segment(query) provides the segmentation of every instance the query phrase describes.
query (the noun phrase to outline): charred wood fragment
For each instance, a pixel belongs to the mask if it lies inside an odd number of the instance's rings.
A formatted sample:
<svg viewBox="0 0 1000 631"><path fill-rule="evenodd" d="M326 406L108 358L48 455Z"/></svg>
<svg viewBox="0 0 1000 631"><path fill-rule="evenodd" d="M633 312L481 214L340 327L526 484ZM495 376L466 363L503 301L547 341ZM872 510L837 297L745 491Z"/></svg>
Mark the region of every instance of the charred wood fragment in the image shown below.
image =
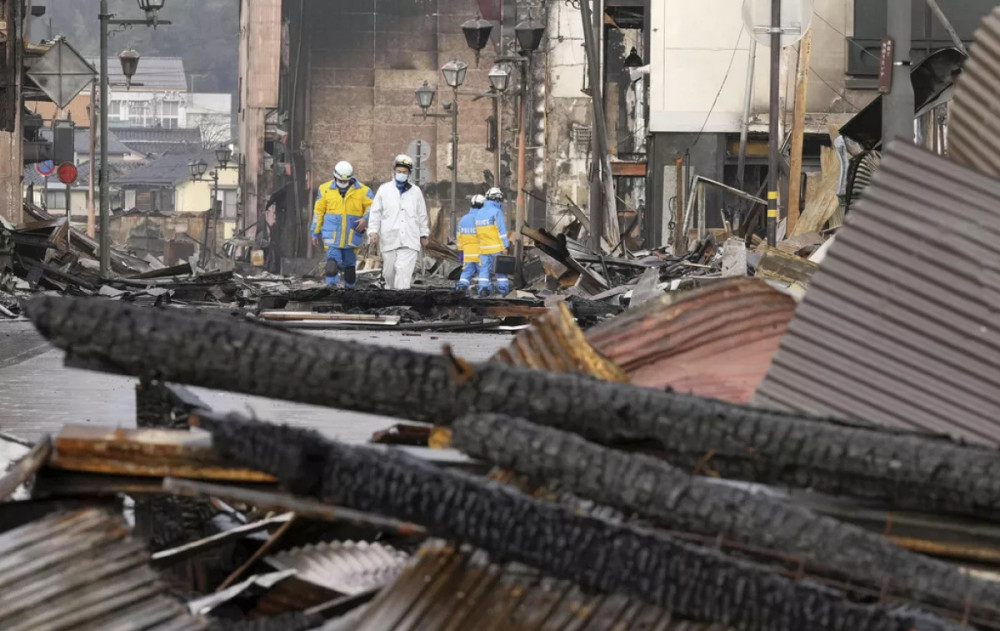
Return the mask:
<svg viewBox="0 0 1000 631"><path fill-rule="evenodd" d="M213 433L213 442L226 457L272 473L295 493L316 495L327 502L419 522L437 536L478 546L500 560L521 562L556 577L572 580L586 588L604 592L623 592L688 618L722 622L744 630L792 631L834 629L843 631L944 630L958 627L910 608L886 608L849 602L842 593L809 582L788 580L765 567L731 558L718 551L683 543L662 533L576 514L561 506L537 500L501 484L442 469L403 453L340 444L327 440L315 432L243 419L234 414L224 418L202 418L202 424Z"/></svg>
<svg viewBox="0 0 1000 631"><path fill-rule="evenodd" d="M504 298L479 298L449 290L383 290L377 289L355 290L332 287L319 287L263 296L260 300L261 310L283 308L290 302L319 302L335 306L338 310L353 311L381 310L393 307L407 307L424 315L432 314L437 310L449 308L469 308L477 310L493 307L499 308L520 306L531 307L542 306L541 301ZM589 322L621 312L621 308L595 301L572 297L568 302L576 318Z"/></svg>
<svg viewBox="0 0 1000 631"><path fill-rule="evenodd" d="M962 574L956 566L899 548L877 534L768 497L693 476L655 458L609 449L568 433L505 416L486 414L461 417L453 427L453 445L470 455L543 482L556 482L575 495L630 513L641 515L672 530L722 537L734 542L808 560L823 569L867 584L877 591L888 588L891 593L925 602L934 602L962 613L970 601L974 610L989 608L989 618L997 618L1000 586Z"/></svg>
<svg viewBox="0 0 1000 631"><path fill-rule="evenodd" d="M28 304L28 313L41 333L67 352L68 365L446 425L471 411L500 413L578 433L600 443L654 440L669 463L685 469L711 469L724 477L807 488L880 501L894 507L1000 518L1000 454L993 450L962 445L934 437L777 412L588 378L580 375L536 372L523 368L498 364L475 365L472 377L460 383L451 378L449 358L341 341L300 336L233 317L139 308L109 301L40 296Z"/></svg>

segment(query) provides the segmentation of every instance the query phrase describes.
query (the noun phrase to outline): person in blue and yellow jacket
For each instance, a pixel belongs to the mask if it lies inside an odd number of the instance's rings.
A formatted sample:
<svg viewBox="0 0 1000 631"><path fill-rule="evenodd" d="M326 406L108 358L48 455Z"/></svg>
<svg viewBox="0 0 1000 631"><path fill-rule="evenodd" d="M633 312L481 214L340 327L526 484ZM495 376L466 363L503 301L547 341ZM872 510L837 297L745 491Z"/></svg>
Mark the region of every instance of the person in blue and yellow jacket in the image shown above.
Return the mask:
<svg viewBox="0 0 1000 631"><path fill-rule="evenodd" d="M478 276L480 257L480 247L477 233L476 220L479 211L484 205L487 199L482 195L476 194L471 201L471 210L459 221L457 233L457 243L463 267L462 275L456 286L456 291L469 291L474 277Z"/></svg>
<svg viewBox="0 0 1000 631"><path fill-rule="evenodd" d="M495 257L505 252L509 247L509 241L506 224L501 204L505 197L499 188L493 187L487 192L485 205L477 213L475 222L477 235L479 239L480 251L478 290L479 295L490 295L492 288L492 276ZM497 274L496 290L502 295L506 295L510 290L509 280L505 275Z"/></svg>
<svg viewBox="0 0 1000 631"><path fill-rule="evenodd" d="M334 179L320 186L314 208L314 218L312 224L312 232L316 245L326 248L325 276L327 285L338 285L342 270L346 288L355 287L357 252L363 243L368 221L368 213L375 196L369 187L359 182L354 176L353 167L347 162L339 162L334 169Z"/></svg>

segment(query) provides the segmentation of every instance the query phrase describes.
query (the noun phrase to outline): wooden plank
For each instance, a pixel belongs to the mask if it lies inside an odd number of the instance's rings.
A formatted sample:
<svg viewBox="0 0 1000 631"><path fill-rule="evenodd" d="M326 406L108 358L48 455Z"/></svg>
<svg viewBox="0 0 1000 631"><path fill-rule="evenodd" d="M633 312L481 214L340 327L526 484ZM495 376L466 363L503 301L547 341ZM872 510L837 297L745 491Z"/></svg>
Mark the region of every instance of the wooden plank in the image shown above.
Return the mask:
<svg viewBox="0 0 1000 631"><path fill-rule="evenodd" d="M821 147L821 155L822 173L818 176L810 176L807 191L805 211L801 214L793 230L790 231L790 236L794 237L811 232L821 232L824 226L836 212L841 205L837 194L840 176L840 165L834 149L830 147Z"/></svg>
<svg viewBox="0 0 1000 631"><path fill-rule="evenodd" d="M164 477L169 476L198 479L267 482L274 481L274 477L264 473L226 465L211 445L211 437L204 433L151 429L130 430L68 425L57 436L50 466L65 470L150 477Z"/></svg>
<svg viewBox="0 0 1000 631"><path fill-rule="evenodd" d="M371 527L405 536L426 536L426 530L419 525L364 513L346 508L334 506L309 499L297 497L284 493L266 491L238 486L232 486L169 478L163 480L163 490L168 493L193 497L213 497L228 501L248 504L263 510L273 510L294 512L298 517L349 523L367 527Z"/></svg>
<svg viewBox="0 0 1000 631"><path fill-rule="evenodd" d="M612 174L617 177L646 177L648 166L645 162L638 163L632 162L612 162Z"/></svg>
<svg viewBox="0 0 1000 631"><path fill-rule="evenodd" d="M812 41L812 31L810 28L800 42L799 52L798 69L796 77L795 98L792 128L791 149L789 179L789 197L787 217L788 232L792 233L798 220L801 192L801 181L803 150L803 144L807 99L808 80L810 72Z"/></svg>
<svg viewBox="0 0 1000 631"><path fill-rule="evenodd" d="M766 248L756 269L756 278L785 282L789 284L800 283L804 284L808 283L814 273L819 269L818 265L800 257L784 252L776 248Z"/></svg>
<svg viewBox="0 0 1000 631"><path fill-rule="evenodd" d="M48 460L51 454L52 446L50 437L46 435L0 479L0 500L6 500L23 484L31 478Z"/></svg>

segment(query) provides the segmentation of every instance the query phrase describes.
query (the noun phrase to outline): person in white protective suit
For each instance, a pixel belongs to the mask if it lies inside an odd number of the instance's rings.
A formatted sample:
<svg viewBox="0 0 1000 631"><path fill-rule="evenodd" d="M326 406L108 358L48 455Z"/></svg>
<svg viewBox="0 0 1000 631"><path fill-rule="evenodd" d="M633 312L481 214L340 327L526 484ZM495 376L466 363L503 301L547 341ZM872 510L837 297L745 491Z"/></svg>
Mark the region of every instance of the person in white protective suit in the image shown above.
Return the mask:
<svg viewBox="0 0 1000 631"><path fill-rule="evenodd" d="M409 156L400 155L395 158L393 168L393 180L379 187L370 210L368 230L373 243L380 245L383 261L383 275L388 289L409 289L421 249L427 245L430 232L425 200L419 187L410 182L413 170L413 161Z"/></svg>

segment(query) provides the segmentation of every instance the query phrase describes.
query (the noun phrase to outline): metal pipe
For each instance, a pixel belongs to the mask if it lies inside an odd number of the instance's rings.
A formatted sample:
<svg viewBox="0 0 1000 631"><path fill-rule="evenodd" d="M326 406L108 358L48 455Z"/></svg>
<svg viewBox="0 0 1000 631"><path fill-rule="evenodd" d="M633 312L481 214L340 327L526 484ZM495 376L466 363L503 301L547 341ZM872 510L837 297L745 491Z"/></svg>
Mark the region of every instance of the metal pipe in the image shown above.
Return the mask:
<svg viewBox="0 0 1000 631"><path fill-rule="evenodd" d="M110 99L108 61L108 22L111 17L108 11L108 0L101 0L100 9L100 86L101 102L100 111L101 121L100 144L100 175L99 179L100 193L100 206L99 210L100 222L100 277L105 278L110 278L110 212L108 148Z"/></svg>
<svg viewBox="0 0 1000 631"><path fill-rule="evenodd" d="M593 27L595 21L604 17L592 13L589 0L582 0L580 4L584 30L584 36L594 123L597 151L594 157L595 162L600 164L601 169L594 172L603 172L604 210L604 223L600 226L592 226L611 243L616 246L621 238L621 234L606 234L609 227L617 226L617 200L614 189L603 100L601 77L600 54L597 48L596 36Z"/></svg>
<svg viewBox="0 0 1000 631"><path fill-rule="evenodd" d="M925 0L931 12L939 21L948 33L952 40L955 47L961 51L964 55L968 56L968 51L958 33L938 4L936 0Z"/></svg>
<svg viewBox="0 0 1000 631"><path fill-rule="evenodd" d="M745 85L743 116L743 122L741 130L738 163L737 178L738 188L743 189L745 185L745 170L749 128L750 124L749 122L754 81L756 51L757 43L755 39L751 39L747 73Z"/></svg>
<svg viewBox="0 0 1000 631"><path fill-rule="evenodd" d="M96 235L95 192L94 170L96 155L96 131L95 127L97 110L96 97L96 83L92 83L91 87L89 135L88 204L87 235L93 239Z"/></svg>
<svg viewBox="0 0 1000 631"><path fill-rule="evenodd" d="M900 139L912 143L914 139L915 100L911 76L910 56L911 48L911 26L912 9L911 0L887 0L887 36L894 42L893 49L894 56L891 89L883 100L883 144Z"/></svg>
<svg viewBox="0 0 1000 631"><path fill-rule="evenodd" d="M775 246L777 241L778 199L780 152L779 123L780 113L779 108L780 88L781 50L781 0L772 0L771 6L770 73L769 152L768 184L767 239L769 245Z"/></svg>
<svg viewBox="0 0 1000 631"><path fill-rule="evenodd" d="M457 234L457 216L458 212L457 205L458 159L458 125L459 115L458 90L456 86L453 90L452 121L452 131L451 135L452 149L452 170L451 193L451 210L450 233L453 236Z"/></svg>
<svg viewBox="0 0 1000 631"><path fill-rule="evenodd" d="M528 79L527 64L520 64L521 72L521 89L519 109L518 174L518 185L515 224L514 251L516 269L515 274L515 283L520 283L523 251L523 232L526 215L526 158L527 96L528 88L527 83Z"/></svg>

